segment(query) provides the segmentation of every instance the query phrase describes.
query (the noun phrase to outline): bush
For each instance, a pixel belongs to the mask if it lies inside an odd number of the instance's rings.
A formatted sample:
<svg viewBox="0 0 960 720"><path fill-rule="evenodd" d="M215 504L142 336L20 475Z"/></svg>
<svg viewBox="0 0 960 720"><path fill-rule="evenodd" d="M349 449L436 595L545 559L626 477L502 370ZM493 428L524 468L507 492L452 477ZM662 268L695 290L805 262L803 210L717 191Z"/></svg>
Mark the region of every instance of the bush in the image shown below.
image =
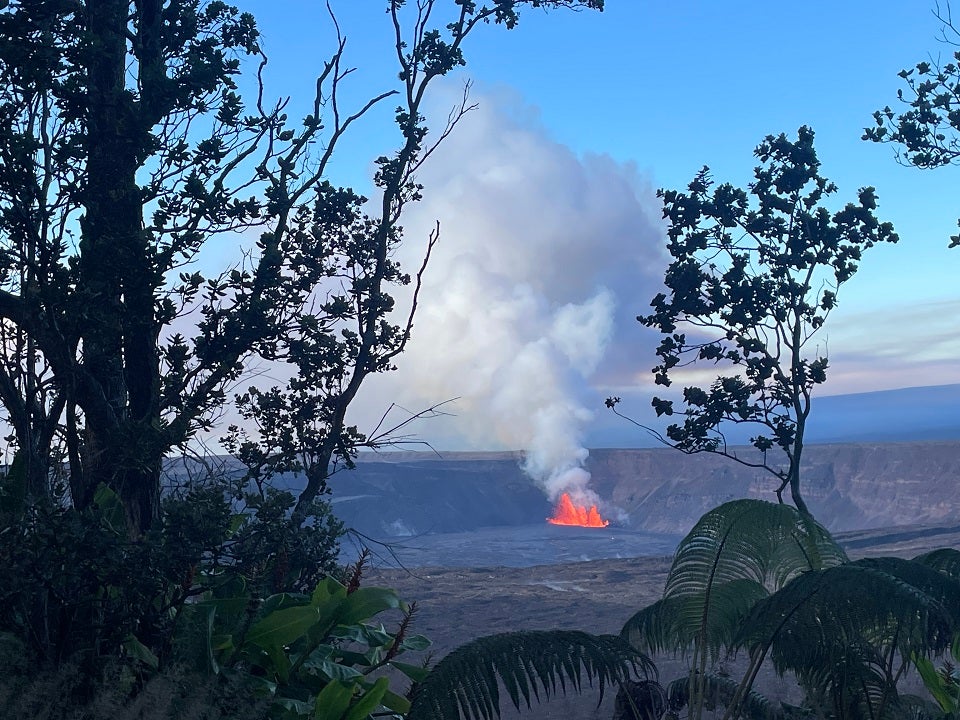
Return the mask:
<svg viewBox="0 0 960 720"><path fill-rule="evenodd" d="M311 590L324 575L342 576L337 560L342 525L332 516L328 502L314 501L304 523L296 525L289 518L296 498L289 493L269 487L242 488L225 473L210 473L171 487L163 499L161 521L146 535L134 541L126 535L123 506L115 493L101 485L90 508L79 512L62 501L63 487L47 501L30 502L7 491L0 512L0 573L6 580L0 590L0 633L19 648L27 663L24 675L11 666L11 678L4 691L23 685L15 694L42 704L53 697L66 706L110 705L105 688L125 687L117 703L165 683L190 688L198 683L178 680L179 651L190 646L188 612L205 594L231 592L238 587L254 609L270 594ZM17 703L29 717L42 717L48 711L26 699ZM17 480L8 473L0 487L9 490ZM119 676L133 680L117 684Z"/></svg>

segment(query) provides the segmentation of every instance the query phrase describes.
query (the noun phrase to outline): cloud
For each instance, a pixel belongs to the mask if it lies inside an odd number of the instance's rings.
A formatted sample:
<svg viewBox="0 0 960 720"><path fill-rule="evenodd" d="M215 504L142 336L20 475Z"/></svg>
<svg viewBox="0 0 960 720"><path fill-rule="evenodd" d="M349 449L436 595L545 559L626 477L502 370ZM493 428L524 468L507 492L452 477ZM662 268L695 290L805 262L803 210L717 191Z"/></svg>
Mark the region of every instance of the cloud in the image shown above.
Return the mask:
<svg viewBox="0 0 960 720"><path fill-rule="evenodd" d="M666 391L653 385L651 372L660 335L635 322L661 288L667 261L659 202L649 181L632 166L603 155L579 155L551 138L532 109L507 90L476 95L480 107L468 115L420 174L425 199L404 216L406 241L398 257L409 270L418 266L425 239L438 219L442 235L427 273L412 342L398 362L398 372L375 378L365 386L353 415L362 428L394 400L413 411L455 396L454 416L418 424L416 432L438 449L524 449L527 469L551 497L571 488L589 501L588 477L581 469L587 446L650 445L649 436L602 409L607 395L623 396L623 411L649 426L663 426L650 409L650 396ZM960 300L845 314L842 305L820 333L832 363L822 395L960 381L955 360L960 350L955 318L960 317ZM690 369L686 381L708 382L716 377L717 367ZM458 93L451 88L441 108L453 103Z"/></svg>
<svg viewBox="0 0 960 720"><path fill-rule="evenodd" d="M636 355L637 315L659 289L665 263L662 223L653 189L634 167L601 155L580 156L550 138L530 110L514 96L500 91L473 98L480 102L423 168L418 180L425 185L424 200L404 215L405 243L399 258L407 268L417 267L417 252L437 219L442 234L428 269L410 346L398 360L398 371L379 378L364 389L361 405L394 400L414 410L456 396L455 418L442 418L443 429L422 425L417 429L438 446L525 449L527 471L555 498L562 490L574 490L582 499L592 499L586 487L589 476L579 469L586 455L582 439L596 411L602 409L601 387L629 377L649 361Z"/></svg>
<svg viewBox="0 0 960 720"><path fill-rule="evenodd" d="M960 383L960 369L956 360L960 357L960 333L957 328L960 315L960 298L948 298L940 301L925 302L906 307L878 307L870 311L836 315L824 326L827 353L830 363L824 394L851 393L919 386Z"/></svg>

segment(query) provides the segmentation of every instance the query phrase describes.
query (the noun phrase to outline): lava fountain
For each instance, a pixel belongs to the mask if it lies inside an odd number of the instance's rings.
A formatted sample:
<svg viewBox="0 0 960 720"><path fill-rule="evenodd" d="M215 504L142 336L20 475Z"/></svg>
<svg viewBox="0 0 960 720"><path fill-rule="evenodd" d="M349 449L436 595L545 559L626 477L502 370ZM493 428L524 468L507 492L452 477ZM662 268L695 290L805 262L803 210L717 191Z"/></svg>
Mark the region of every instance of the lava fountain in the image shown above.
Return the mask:
<svg viewBox="0 0 960 720"><path fill-rule="evenodd" d="M568 493L562 493L553 516L547 519L549 523L557 525L588 527L598 528L607 526L609 522L601 517L596 505L588 507L575 505Z"/></svg>

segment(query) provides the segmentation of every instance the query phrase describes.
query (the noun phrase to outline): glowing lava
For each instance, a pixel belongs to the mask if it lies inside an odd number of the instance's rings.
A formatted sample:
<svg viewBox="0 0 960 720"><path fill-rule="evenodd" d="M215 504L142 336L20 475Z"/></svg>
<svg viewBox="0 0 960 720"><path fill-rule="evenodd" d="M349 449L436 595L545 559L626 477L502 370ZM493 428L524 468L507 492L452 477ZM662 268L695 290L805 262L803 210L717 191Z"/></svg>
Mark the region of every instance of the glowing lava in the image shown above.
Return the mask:
<svg viewBox="0 0 960 720"><path fill-rule="evenodd" d="M559 500L553 517L547 519L549 523L557 525L579 526L584 527L605 527L610 523L601 517L596 505L588 507L575 505L568 493L563 493Z"/></svg>

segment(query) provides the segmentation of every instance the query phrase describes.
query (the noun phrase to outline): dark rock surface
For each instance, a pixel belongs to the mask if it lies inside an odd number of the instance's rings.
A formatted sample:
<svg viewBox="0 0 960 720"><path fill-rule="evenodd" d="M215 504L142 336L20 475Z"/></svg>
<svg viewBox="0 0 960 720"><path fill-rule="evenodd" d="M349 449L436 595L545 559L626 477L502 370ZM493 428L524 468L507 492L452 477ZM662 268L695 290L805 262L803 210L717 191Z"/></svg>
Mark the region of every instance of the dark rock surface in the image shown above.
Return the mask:
<svg viewBox="0 0 960 720"><path fill-rule="evenodd" d="M418 602L415 630L433 640L434 662L456 647L479 636L516 630L579 629L594 633L617 633L631 615L660 598L671 562L670 557L640 557L526 567L428 567L408 569L375 568L367 572L365 584L395 587L406 600ZM852 557L891 555L909 558L940 546L960 547L960 527L905 527L846 533L837 537ZM563 695L518 714L505 698L502 704L503 717L529 720L611 718L615 691L607 693L601 705L598 690L588 688L583 695ZM757 688L772 698L796 700L796 688L767 670L761 675ZM669 681L683 673L684 664L677 658L657 657L662 679Z"/></svg>

